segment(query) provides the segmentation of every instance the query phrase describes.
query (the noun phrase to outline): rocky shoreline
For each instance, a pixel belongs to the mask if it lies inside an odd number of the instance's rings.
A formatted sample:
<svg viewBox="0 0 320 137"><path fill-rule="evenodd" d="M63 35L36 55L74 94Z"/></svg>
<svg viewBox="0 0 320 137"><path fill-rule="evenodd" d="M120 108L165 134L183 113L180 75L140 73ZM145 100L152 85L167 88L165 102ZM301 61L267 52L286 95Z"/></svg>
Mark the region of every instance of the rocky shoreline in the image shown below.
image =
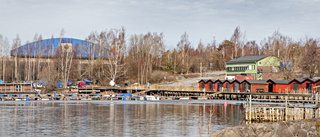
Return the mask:
<svg viewBox="0 0 320 137"><path fill-rule="evenodd" d="M258 123L243 125L241 125L233 127L229 127L222 130L218 132L213 133L210 137L313 137L320 136L320 118L316 118L318 119L299 120L273 123Z"/></svg>

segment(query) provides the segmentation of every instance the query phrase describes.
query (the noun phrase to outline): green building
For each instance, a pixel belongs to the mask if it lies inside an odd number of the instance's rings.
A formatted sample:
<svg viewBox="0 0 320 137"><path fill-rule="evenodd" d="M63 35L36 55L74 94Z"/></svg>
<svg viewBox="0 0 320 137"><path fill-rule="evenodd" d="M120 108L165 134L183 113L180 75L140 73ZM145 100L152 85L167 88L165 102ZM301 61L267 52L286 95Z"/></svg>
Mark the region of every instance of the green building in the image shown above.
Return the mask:
<svg viewBox="0 0 320 137"><path fill-rule="evenodd" d="M280 61L279 59L273 56L259 55L255 55L253 56L241 56L233 59L227 62L226 63L226 70L227 74L226 79L242 79L249 78L256 79L260 80L263 79L277 79L279 71ZM249 76L244 78L243 76Z"/></svg>

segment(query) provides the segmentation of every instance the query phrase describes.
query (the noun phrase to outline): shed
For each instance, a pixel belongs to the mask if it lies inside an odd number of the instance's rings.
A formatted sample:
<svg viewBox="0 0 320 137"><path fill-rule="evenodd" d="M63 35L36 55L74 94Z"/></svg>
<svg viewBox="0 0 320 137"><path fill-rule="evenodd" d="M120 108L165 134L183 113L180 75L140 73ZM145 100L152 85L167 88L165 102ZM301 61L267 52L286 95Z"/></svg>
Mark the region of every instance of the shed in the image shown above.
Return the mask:
<svg viewBox="0 0 320 137"><path fill-rule="evenodd" d="M243 91L246 92L268 92L268 84L266 80L244 80L242 83L243 87Z"/></svg>
<svg viewBox="0 0 320 137"><path fill-rule="evenodd" d="M293 90L294 93L307 93L312 94L310 93L315 93L315 89L314 87L320 84L320 79L312 79L306 78L308 79L294 79L289 82L290 86L290 89Z"/></svg>
<svg viewBox="0 0 320 137"><path fill-rule="evenodd" d="M199 84L199 90L202 90L200 91L205 90L205 84L210 80L206 79L202 79L198 82Z"/></svg>
<svg viewBox="0 0 320 137"><path fill-rule="evenodd" d="M232 87L234 92L239 92L242 90L240 89L244 87L241 86L241 83L245 80L235 80L231 82L231 87Z"/></svg>
<svg viewBox="0 0 320 137"><path fill-rule="evenodd" d="M220 91L221 89L222 86L223 88L223 83L227 80L220 79L216 79L218 80L214 81L214 86L216 91Z"/></svg>
<svg viewBox="0 0 320 137"><path fill-rule="evenodd" d="M207 82L205 84L205 91L214 91L214 84L212 80L207 80Z"/></svg>
<svg viewBox="0 0 320 137"><path fill-rule="evenodd" d="M33 92L32 83L1 83L0 86L0 92Z"/></svg>
<svg viewBox="0 0 320 137"><path fill-rule="evenodd" d="M224 80L226 81L223 81L222 86L224 89L223 91L229 92L234 90L233 89L231 85L232 84L230 83L234 81L232 79L231 81L231 82L228 80Z"/></svg>
<svg viewBox="0 0 320 137"><path fill-rule="evenodd" d="M290 92L291 94L292 90L290 88L289 82L291 81L287 80L274 80L270 79L266 82L268 82L268 92L276 92L281 93Z"/></svg>

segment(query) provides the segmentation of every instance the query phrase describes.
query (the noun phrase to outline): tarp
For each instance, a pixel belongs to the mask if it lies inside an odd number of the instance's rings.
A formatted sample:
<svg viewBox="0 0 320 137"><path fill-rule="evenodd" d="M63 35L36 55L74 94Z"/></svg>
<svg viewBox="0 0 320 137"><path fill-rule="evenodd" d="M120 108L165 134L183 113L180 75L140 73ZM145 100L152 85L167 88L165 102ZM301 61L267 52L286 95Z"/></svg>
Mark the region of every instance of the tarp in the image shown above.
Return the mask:
<svg viewBox="0 0 320 137"><path fill-rule="evenodd" d="M57 82L57 87L60 88L62 88L62 82L60 81Z"/></svg>
<svg viewBox="0 0 320 137"><path fill-rule="evenodd" d="M86 79L82 80L85 82L85 85L89 85L93 83L93 82Z"/></svg>
<svg viewBox="0 0 320 137"><path fill-rule="evenodd" d="M68 81L67 85L73 85L73 82L72 81Z"/></svg>
<svg viewBox="0 0 320 137"><path fill-rule="evenodd" d="M132 94L130 93L123 93L115 95L117 96L121 96L128 97L132 97Z"/></svg>

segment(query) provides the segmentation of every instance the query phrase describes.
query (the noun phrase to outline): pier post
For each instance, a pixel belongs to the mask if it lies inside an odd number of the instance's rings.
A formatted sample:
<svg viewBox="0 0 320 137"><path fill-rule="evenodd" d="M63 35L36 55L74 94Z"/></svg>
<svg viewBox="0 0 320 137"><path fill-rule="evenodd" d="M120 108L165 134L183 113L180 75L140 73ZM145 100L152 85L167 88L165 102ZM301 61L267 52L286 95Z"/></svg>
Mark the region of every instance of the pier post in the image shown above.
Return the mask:
<svg viewBox="0 0 320 137"><path fill-rule="evenodd" d="M252 102L252 95L250 93L249 98L249 120L251 124L251 114L252 110L251 106Z"/></svg>
<svg viewBox="0 0 320 137"><path fill-rule="evenodd" d="M316 100L315 105L316 103L315 114L315 118L318 118L319 116L319 97L318 93L316 93L316 97L315 98Z"/></svg>
<svg viewBox="0 0 320 137"><path fill-rule="evenodd" d="M285 111L285 120L287 121L288 107L288 96L285 96L285 108L286 106Z"/></svg>

